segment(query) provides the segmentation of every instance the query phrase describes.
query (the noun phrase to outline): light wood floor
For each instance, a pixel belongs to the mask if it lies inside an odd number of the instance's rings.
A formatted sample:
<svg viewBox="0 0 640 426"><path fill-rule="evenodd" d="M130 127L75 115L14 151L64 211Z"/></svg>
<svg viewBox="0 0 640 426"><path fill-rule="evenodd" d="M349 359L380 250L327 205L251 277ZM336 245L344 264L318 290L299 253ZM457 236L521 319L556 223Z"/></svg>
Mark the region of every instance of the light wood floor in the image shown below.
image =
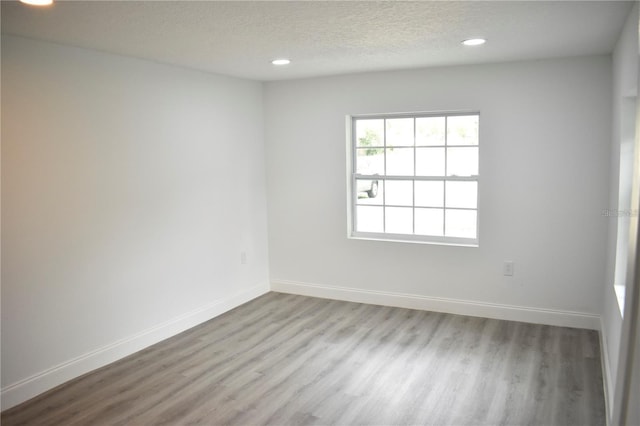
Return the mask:
<svg viewBox="0 0 640 426"><path fill-rule="evenodd" d="M182 425L191 424L214 425L300 425L304 424L361 425L465 425L469 424L506 425L605 425L598 335L593 331L529 324L352 303L273 293L269 293L202 325L61 386L2 414L2 425Z"/></svg>

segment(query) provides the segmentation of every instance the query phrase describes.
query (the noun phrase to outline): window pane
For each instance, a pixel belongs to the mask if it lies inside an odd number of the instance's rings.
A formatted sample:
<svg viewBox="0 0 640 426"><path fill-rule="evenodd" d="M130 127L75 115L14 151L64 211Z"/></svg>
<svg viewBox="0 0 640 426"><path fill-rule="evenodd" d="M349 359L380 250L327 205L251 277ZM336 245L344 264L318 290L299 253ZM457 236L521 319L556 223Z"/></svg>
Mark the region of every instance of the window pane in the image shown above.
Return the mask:
<svg viewBox="0 0 640 426"><path fill-rule="evenodd" d="M416 145L420 146L431 145L445 145L445 117L424 117L416 119Z"/></svg>
<svg viewBox="0 0 640 426"><path fill-rule="evenodd" d="M416 176L444 176L445 170L444 164L445 160L445 148L416 148Z"/></svg>
<svg viewBox="0 0 640 426"><path fill-rule="evenodd" d="M377 180L369 180L359 179L356 180L357 202L358 205L382 205L384 197L383 192L383 183Z"/></svg>
<svg viewBox="0 0 640 426"><path fill-rule="evenodd" d="M405 240L404 235L415 235L411 240L427 241L456 242L460 238L477 239L479 154L479 113L453 114L424 113L418 116L407 114L403 116L381 115L377 117L353 118L353 172L357 177L352 183L354 232L403 235L394 238Z"/></svg>
<svg viewBox="0 0 640 426"><path fill-rule="evenodd" d="M365 206L356 206L357 222L357 232L383 232L383 207Z"/></svg>
<svg viewBox="0 0 640 426"><path fill-rule="evenodd" d="M415 211L415 234L422 235L443 236L443 228L444 213L443 209L429 209L417 208Z"/></svg>
<svg viewBox="0 0 640 426"><path fill-rule="evenodd" d="M356 122L356 147L384 146L384 119L358 119Z"/></svg>
<svg viewBox="0 0 640 426"><path fill-rule="evenodd" d="M415 181L415 205L422 207L443 207L444 199L444 181Z"/></svg>
<svg viewBox="0 0 640 426"><path fill-rule="evenodd" d="M386 130L387 146L414 146L414 127L413 118L400 118L398 119L387 119L386 122L387 127Z"/></svg>
<svg viewBox="0 0 640 426"><path fill-rule="evenodd" d="M445 219L446 223L445 232L445 236L467 238L476 238L476 222L477 212L474 210L459 210L447 209L445 213Z"/></svg>
<svg viewBox="0 0 640 426"><path fill-rule="evenodd" d="M471 115L469 116L451 116L447 118L447 145L478 145L478 129L479 115Z"/></svg>
<svg viewBox="0 0 640 426"><path fill-rule="evenodd" d="M478 147L463 147L461 148L447 148L447 176L467 176L478 175Z"/></svg>
<svg viewBox="0 0 640 426"><path fill-rule="evenodd" d="M385 201L386 206L387 205L412 206L413 202L413 181L392 181L386 180L384 184L386 192Z"/></svg>
<svg viewBox="0 0 640 426"><path fill-rule="evenodd" d="M446 183L446 207L471 208L477 208L477 182L462 182L450 181Z"/></svg>
<svg viewBox="0 0 640 426"><path fill-rule="evenodd" d="M384 148L358 148L356 151L356 173L365 175L384 174Z"/></svg>
<svg viewBox="0 0 640 426"><path fill-rule="evenodd" d="M413 208L393 207L387 207L385 210L385 233L406 234L413 234Z"/></svg>
<svg viewBox="0 0 640 426"><path fill-rule="evenodd" d="M405 176L414 174L414 152L413 148L387 148L386 151L387 155L386 162L386 175L398 175Z"/></svg>

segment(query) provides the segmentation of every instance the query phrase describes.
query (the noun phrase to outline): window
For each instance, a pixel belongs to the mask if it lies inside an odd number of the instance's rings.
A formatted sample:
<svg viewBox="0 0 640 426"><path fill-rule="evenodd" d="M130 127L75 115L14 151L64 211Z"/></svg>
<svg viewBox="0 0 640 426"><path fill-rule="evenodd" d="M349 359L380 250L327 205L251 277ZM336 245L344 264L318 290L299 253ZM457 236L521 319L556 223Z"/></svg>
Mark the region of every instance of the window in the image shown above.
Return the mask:
<svg viewBox="0 0 640 426"><path fill-rule="evenodd" d="M419 114L353 116L347 121L350 128L349 191L350 197L349 232L351 238L378 239L468 245L478 245L479 124L479 113Z"/></svg>

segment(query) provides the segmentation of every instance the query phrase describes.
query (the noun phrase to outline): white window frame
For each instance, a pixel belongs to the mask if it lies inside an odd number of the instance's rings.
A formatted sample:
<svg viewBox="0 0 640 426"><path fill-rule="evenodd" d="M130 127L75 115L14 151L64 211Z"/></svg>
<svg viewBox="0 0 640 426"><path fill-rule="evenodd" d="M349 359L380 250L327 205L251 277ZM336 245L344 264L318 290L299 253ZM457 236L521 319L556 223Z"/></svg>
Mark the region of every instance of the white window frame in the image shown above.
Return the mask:
<svg viewBox="0 0 640 426"><path fill-rule="evenodd" d="M346 115L347 141L347 214L348 218L347 237L353 239L416 243L478 247L480 230L479 226L480 218L479 200L480 188L480 133L478 138L478 174L470 176L447 176L446 167L446 156L447 148L459 146L457 145L448 145L445 137L445 171L444 176L416 176L414 170L414 175L403 176L383 175L365 175L356 173L356 149L357 145L355 124L358 119L385 119L408 118L437 117L444 117L476 115L480 117L480 111L453 111L447 112L388 113L384 114ZM410 234L397 234L382 232L358 232L356 209L358 196L357 185L357 179L378 180L381 186L386 181L396 180L401 181L411 180L416 181L444 181L446 190L446 181L466 181L477 182L477 203L475 209L453 208L457 210L474 210L476 214L476 238L466 238L447 236L434 236ZM387 149L386 135L385 134L383 149ZM381 205L383 209L388 206L384 201ZM416 208L415 203L412 207L414 211L414 221ZM414 136L414 162L415 158L415 134ZM446 227L446 214L443 219ZM460 145L460 147L468 147L471 145ZM443 205L443 210L448 209ZM384 127L386 132L386 123Z"/></svg>

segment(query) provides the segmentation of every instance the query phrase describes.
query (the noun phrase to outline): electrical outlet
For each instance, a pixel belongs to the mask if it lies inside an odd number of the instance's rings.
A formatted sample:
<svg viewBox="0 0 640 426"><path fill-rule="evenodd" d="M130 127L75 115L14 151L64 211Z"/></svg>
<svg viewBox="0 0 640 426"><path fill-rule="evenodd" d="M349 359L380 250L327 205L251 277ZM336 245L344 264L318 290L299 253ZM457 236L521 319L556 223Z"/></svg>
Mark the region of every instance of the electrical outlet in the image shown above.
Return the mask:
<svg viewBox="0 0 640 426"><path fill-rule="evenodd" d="M242 265L247 264L247 257L246 252L242 251L240 255L240 261Z"/></svg>
<svg viewBox="0 0 640 426"><path fill-rule="evenodd" d="M503 275L506 276L513 276L514 274L514 262L512 261L505 261L503 264Z"/></svg>

